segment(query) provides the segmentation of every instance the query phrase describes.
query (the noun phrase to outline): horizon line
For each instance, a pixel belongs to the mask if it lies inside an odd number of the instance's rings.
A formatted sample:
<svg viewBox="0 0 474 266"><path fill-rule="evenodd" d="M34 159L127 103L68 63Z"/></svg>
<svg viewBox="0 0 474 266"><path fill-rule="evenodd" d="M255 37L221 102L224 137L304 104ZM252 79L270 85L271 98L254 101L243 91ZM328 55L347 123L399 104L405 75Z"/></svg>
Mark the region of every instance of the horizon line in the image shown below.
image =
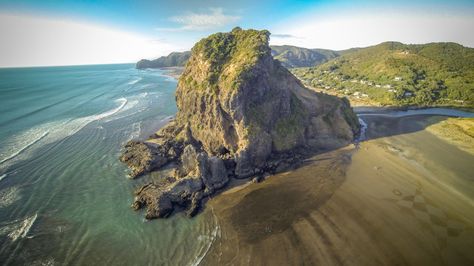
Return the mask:
<svg viewBox="0 0 474 266"><path fill-rule="evenodd" d="M388 43L392 42L399 43L406 45L424 45L433 44L448 43L460 45L466 48L474 49L474 47L468 46L457 42L449 41L438 41L423 43L405 43L398 41L390 40L392 41L384 41L379 43L366 46L360 46L352 47L344 49L336 50L337 49L323 48L318 47L316 48L311 48L294 45L288 44L274 44L276 45L269 44L269 46L287 46L300 48L312 50L316 50L316 49L333 51L338 52L345 51L353 49L362 49L371 47L379 45L384 43ZM177 51L173 51L167 55L161 56L153 59L141 58L134 62L118 62L96 63L70 64L58 65L35 65L13 66L0 66L0 70L3 69L9 69L30 68L63 67L86 66L106 65L135 64L141 60L153 60L157 59L161 57L165 57L172 53ZM182 52L186 52L192 50L190 49Z"/></svg>

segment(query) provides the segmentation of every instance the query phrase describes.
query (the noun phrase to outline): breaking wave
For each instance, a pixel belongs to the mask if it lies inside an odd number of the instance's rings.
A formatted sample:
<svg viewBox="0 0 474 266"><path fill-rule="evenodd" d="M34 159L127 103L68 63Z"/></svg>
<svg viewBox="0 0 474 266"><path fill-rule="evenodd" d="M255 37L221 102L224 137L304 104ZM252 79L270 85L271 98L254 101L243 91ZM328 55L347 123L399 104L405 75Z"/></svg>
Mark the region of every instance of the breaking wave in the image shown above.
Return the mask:
<svg viewBox="0 0 474 266"><path fill-rule="evenodd" d="M16 145L21 147L15 151L9 150L5 151L6 153L11 152L11 153L10 154L5 156L2 151L0 155L0 156L4 158L0 160L0 164L5 162L15 157L23 151L36 143L42 139L48 134L49 134L49 131L46 131L42 132L36 132L40 134L34 135L36 134L32 134L32 139L26 138L20 138Z"/></svg>
<svg viewBox="0 0 474 266"><path fill-rule="evenodd" d="M140 78L135 79L127 83L130 85L136 84L138 82L142 80L141 76Z"/></svg>
<svg viewBox="0 0 474 266"><path fill-rule="evenodd" d="M115 101L119 102L119 106L110 110L99 114L73 119L56 121L43 124L22 132L7 139L0 151L0 165L15 158L23 153L27 150L40 147L44 145L58 141L76 133L90 123L99 120L112 116L122 110L128 102L126 98L121 98Z"/></svg>

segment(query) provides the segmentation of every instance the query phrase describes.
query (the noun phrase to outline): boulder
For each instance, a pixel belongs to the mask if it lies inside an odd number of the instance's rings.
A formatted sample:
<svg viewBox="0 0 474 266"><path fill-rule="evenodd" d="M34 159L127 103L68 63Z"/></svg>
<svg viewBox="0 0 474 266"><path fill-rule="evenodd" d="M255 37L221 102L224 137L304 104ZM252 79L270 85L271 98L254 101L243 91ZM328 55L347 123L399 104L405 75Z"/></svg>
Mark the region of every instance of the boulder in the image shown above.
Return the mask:
<svg viewBox="0 0 474 266"><path fill-rule="evenodd" d="M227 184L229 180L226 167L222 159L216 156L213 156L208 159L209 174L203 176L203 181L207 189L213 192L214 191L221 188Z"/></svg>
<svg viewBox="0 0 474 266"><path fill-rule="evenodd" d="M120 157L120 161L126 164L131 170L130 176L133 178L148 172L154 169L159 168L168 162L168 156L162 153L155 147L142 142L136 141L129 141L125 146L125 150Z"/></svg>

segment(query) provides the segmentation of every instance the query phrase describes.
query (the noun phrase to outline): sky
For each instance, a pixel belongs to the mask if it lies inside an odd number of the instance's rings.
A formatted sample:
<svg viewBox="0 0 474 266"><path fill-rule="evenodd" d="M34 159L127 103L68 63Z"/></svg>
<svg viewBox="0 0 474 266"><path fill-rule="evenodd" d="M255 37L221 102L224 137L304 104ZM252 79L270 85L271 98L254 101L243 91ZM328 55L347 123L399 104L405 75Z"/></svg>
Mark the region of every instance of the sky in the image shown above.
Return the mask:
<svg viewBox="0 0 474 266"><path fill-rule="evenodd" d="M0 67L45 66L120 63L135 62L143 58L153 59L171 52L189 50L197 40L216 32L228 31L237 26L244 28L267 29L272 33L270 43L276 45L286 44L310 48L323 48L337 50L374 45L386 41L399 41L405 43L456 42L469 47L474 47L474 1L453 0L447 1L437 0L387 1L383 0L349 1L324 0L316 1L241 0L231 1L204 0L200 1L118 0L18 0L12 1L0 0Z"/></svg>

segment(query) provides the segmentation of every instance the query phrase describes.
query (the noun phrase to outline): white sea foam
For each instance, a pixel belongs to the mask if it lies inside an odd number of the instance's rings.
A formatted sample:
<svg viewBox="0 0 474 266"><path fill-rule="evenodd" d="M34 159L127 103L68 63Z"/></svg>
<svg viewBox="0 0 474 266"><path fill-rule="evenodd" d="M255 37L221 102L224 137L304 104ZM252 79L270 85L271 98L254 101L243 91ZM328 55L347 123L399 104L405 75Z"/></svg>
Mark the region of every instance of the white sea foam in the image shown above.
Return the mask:
<svg viewBox="0 0 474 266"><path fill-rule="evenodd" d="M20 147L16 149L8 149L8 143L6 151L1 150L0 155L3 159L0 160L0 164L5 162L15 157L22 152L42 139L47 135L49 134L49 131L45 131L41 132L36 131L37 134L27 134L32 138L22 138L20 137L16 143L14 141L15 147Z"/></svg>
<svg viewBox="0 0 474 266"><path fill-rule="evenodd" d="M31 266L52 266L57 265L57 264L54 258L46 258L48 259L37 260L32 262Z"/></svg>
<svg viewBox="0 0 474 266"><path fill-rule="evenodd" d="M4 174L0 176L0 181L1 181L8 176L6 175L8 174Z"/></svg>
<svg viewBox="0 0 474 266"><path fill-rule="evenodd" d="M216 226L212 232L210 236L204 235L202 235L198 237L198 241L207 241L207 246L200 250L204 251L199 253L201 253L196 259L193 263L189 264L193 266L198 266L201 262L205 256L208 252L217 236L220 230L219 226Z"/></svg>
<svg viewBox="0 0 474 266"><path fill-rule="evenodd" d="M121 98L115 101L119 102L119 106L110 110L99 114L73 119L56 121L43 124L24 131L11 137L4 142L0 148L0 164L4 167L13 160L23 155L27 156L38 147L61 140L76 133L90 123L94 121L101 120L114 115L124 109L128 102L126 98ZM27 151L29 153L23 154Z"/></svg>
<svg viewBox="0 0 474 266"><path fill-rule="evenodd" d="M111 110L97 115L94 115L83 118L84 119L87 121L90 120L89 123L93 121L102 119L115 114L124 108L124 107L127 103L127 99L125 98L121 98L117 100L121 104L116 108Z"/></svg>
<svg viewBox="0 0 474 266"><path fill-rule="evenodd" d="M135 79L127 83L130 85L136 84L138 82L142 80L141 76L140 78Z"/></svg>
<svg viewBox="0 0 474 266"><path fill-rule="evenodd" d="M33 214L35 215L29 217L18 223L15 223L12 227L13 230L9 233L8 232L8 237L9 237L14 241L21 237L22 238L26 237L37 218L37 214Z"/></svg>
<svg viewBox="0 0 474 266"><path fill-rule="evenodd" d="M15 201L19 200L21 196L20 197L19 188L16 186L12 186L14 187L9 187L2 190L0 190L0 208L7 207L14 203Z"/></svg>
<svg viewBox="0 0 474 266"><path fill-rule="evenodd" d="M145 108L143 107L136 109L133 110L133 112L129 112L129 110L133 109L139 102L138 98L133 100L129 100L124 108L120 111L120 115L115 115L106 119L102 120L107 123L108 122L123 118L140 112L145 110Z"/></svg>
<svg viewBox="0 0 474 266"><path fill-rule="evenodd" d="M136 122L132 124L132 132L131 132L129 140L136 139L140 136L141 128L141 124L140 122Z"/></svg>

